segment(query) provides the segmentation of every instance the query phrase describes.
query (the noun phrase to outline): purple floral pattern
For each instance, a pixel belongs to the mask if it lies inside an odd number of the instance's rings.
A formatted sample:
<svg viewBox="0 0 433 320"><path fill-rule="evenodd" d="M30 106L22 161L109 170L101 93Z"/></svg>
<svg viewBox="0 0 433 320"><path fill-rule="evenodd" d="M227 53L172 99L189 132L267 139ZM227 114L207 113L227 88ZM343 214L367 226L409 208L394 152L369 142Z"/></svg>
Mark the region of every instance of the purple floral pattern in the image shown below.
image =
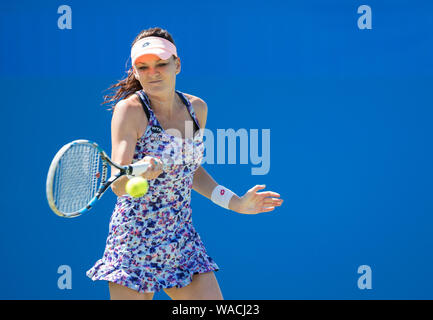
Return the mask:
<svg viewBox="0 0 433 320"><path fill-rule="evenodd" d="M136 92L143 103L143 107L148 108L150 117L145 133L137 142L133 159L134 163L147 155L158 157L164 164L164 171L158 178L149 180L149 191L142 198L133 198L128 195L118 197L109 225L109 231L103 256L86 274L93 280L108 280L141 292L156 292L166 288L187 286L192 280L192 274L218 271L219 267L207 253L203 243L192 222L191 193L194 172L201 164L204 148L202 130L197 130L193 137L184 139L169 134L163 129L152 111L147 95L142 91ZM184 102L198 128L198 122L192 105L181 92L176 91Z"/></svg>

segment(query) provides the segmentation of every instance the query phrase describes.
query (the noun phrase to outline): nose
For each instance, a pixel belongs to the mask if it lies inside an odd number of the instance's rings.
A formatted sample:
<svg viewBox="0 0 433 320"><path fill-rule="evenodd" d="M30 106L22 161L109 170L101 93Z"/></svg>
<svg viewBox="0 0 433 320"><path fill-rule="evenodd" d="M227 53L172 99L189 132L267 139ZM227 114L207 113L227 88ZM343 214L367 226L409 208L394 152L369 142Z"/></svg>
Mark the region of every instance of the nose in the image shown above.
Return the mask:
<svg viewBox="0 0 433 320"><path fill-rule="evenodd" d="M149 75L153 75L158 73L156 69L157 68L151 67L149 67L148 70Z"/></svg>

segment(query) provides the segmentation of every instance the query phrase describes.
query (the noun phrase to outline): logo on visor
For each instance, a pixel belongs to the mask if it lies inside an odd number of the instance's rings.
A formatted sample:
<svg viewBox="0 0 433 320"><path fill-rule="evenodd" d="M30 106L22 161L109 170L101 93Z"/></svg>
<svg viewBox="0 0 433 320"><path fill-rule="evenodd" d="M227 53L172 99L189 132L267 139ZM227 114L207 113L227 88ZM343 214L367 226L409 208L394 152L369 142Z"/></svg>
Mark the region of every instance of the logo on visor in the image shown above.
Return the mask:
<svg viewBox="0 0 433 320"><path fill-rule="evenodd" d="M142 46L142 47L146 47L146 46L150 45L150 42L145 42Z"/></svg>

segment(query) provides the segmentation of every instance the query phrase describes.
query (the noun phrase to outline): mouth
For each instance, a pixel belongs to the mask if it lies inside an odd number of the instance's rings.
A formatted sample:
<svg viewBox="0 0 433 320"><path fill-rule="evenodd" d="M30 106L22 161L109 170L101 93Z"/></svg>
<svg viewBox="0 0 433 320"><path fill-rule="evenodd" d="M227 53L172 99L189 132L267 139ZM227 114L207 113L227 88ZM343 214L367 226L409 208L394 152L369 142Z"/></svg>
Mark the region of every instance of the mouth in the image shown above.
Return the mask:
<svg viewBox="0 0 433 320"><path fill-rule="evenodd" d="M163 80L158 80L156 81L151 81L148 83L159 83Z"/></svg>

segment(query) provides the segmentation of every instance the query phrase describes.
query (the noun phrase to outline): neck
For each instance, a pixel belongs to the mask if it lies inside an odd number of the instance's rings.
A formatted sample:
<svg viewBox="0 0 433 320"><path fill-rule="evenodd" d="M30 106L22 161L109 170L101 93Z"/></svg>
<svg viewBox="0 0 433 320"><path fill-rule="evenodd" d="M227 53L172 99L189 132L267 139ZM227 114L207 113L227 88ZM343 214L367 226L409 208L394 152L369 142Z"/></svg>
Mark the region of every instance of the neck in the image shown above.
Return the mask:
<svg viewBox="0 0 433 320"><path fill-rule="evenodd" d="M175 112L177 104L177 94L174 90L170 90L168 93L164 93L155 95L150 94L146 92L151 102L151 106L153 110L156 114L162 115L167 118L171 118Z"/></svg>

